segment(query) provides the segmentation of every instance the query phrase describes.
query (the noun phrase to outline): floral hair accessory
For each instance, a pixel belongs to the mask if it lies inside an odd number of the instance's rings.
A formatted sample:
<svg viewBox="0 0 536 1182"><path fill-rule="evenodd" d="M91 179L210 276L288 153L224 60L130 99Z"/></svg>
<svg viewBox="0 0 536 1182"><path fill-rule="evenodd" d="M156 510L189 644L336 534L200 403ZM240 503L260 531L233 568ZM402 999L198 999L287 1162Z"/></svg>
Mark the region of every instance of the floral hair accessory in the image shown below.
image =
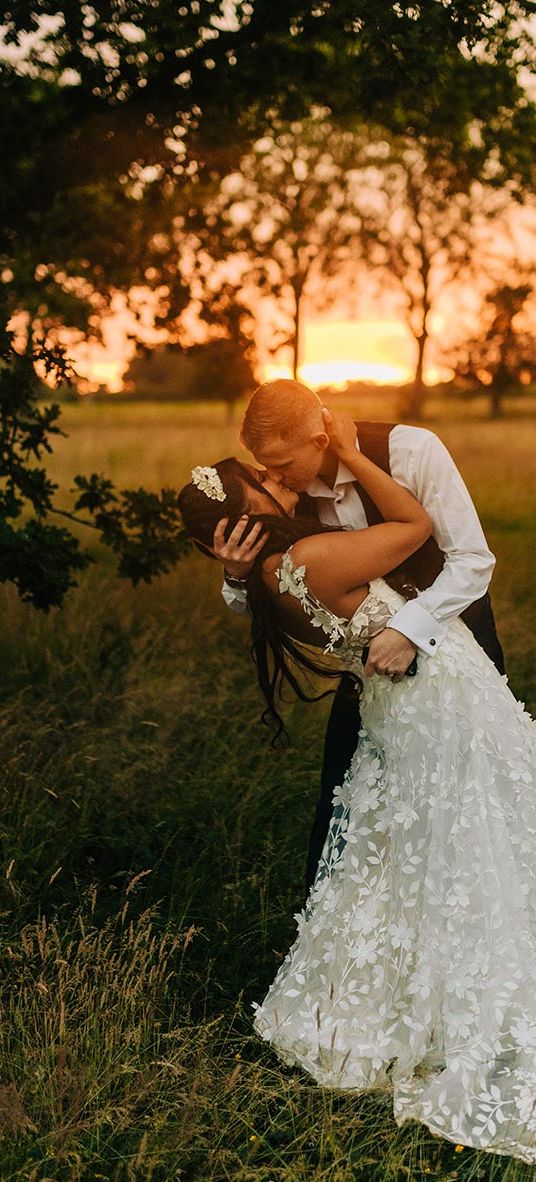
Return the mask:
<svg viewBox="0 0 536 1182"><path fill-rule="evenodd" d="M192 483L202 491L203 491L208 498L223 501L227 498L220 478L215 468L211 467L206 467L198 466L192 470Z"/></svg>

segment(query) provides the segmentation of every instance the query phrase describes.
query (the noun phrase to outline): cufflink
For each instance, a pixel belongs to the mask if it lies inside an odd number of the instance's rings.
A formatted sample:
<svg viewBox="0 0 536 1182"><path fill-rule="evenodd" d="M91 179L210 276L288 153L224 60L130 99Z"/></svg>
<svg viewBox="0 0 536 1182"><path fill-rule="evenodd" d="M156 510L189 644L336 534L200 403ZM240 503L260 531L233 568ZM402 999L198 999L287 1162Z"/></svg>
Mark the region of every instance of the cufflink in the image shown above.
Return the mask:
<svg viewBox="0 0 536 1182"><path fill-rule="evenodd" d="M433 638L431 638L429 642L431 646L435 646L436 644L436 640Z"/></svg>

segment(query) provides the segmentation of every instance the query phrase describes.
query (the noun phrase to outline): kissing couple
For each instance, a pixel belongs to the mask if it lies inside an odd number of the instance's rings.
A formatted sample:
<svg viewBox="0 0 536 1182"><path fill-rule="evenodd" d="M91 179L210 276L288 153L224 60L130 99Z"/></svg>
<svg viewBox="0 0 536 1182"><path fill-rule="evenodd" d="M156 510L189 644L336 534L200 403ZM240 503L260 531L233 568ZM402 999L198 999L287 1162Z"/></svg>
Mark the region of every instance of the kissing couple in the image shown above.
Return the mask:
<svg viewBox="0 0 536 1182"><path fill-rule="evenodd" d="M359 1093L375 1089L389 1090L397 1124L414 1118L447 1140L536 1163L536 726L508 687L487 588L495 565L468 492L447 450L430 430L399 424L360 422L329 413L312 391L296 381L262 384L247 408L240 438L256 459L254 466L232 458L197 468L178 498L186 529L200 549L223 563L225 602L250 617L257 677L277 735L284 727L277 706L279 689L286 680L302 695L301 672L315 671L338 681L327 731L321 793L309 847L306 903L297 916L297 936L262 1002L253 1004L255 1029L286 1064L299 1066L324 1087Z"/></svg>

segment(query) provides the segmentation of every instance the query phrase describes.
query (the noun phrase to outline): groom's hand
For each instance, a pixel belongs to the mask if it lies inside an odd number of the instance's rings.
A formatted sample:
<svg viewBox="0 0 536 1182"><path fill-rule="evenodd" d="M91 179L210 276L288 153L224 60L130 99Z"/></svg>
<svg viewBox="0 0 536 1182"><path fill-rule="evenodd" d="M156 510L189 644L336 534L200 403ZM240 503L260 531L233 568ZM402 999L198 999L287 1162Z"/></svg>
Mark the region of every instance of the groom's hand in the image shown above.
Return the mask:
<svg viewBox="0 0 536 1182"><path fill-rule="evenodd" d="M393 628L386 628L371 640L368 659L364 670L365 676L370 677L376 673L390 677L393 682L401 681L417 652L416 646L404 635Z"/></svg>

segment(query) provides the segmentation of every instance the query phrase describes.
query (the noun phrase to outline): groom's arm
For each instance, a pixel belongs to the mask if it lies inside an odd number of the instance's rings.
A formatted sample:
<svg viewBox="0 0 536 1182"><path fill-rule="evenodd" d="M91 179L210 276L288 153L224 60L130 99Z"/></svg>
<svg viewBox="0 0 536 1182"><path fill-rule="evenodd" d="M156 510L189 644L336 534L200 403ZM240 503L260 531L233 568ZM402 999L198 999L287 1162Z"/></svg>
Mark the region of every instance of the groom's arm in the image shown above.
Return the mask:
<svg viewBox="0 0 536 1182"><path fill-rule="evenodd" d="M486 593L493 573L495 558L489 549L475 508L464 482L449 453L437 436L425 429L399 425L392 430L390 440L390 464L393 478L412 491L431 517L434 527L434 537L445 556L444 567L432 585L402 607L391 619L390 626L426 653L434 654L446 634L448 621Z"/></svg>

